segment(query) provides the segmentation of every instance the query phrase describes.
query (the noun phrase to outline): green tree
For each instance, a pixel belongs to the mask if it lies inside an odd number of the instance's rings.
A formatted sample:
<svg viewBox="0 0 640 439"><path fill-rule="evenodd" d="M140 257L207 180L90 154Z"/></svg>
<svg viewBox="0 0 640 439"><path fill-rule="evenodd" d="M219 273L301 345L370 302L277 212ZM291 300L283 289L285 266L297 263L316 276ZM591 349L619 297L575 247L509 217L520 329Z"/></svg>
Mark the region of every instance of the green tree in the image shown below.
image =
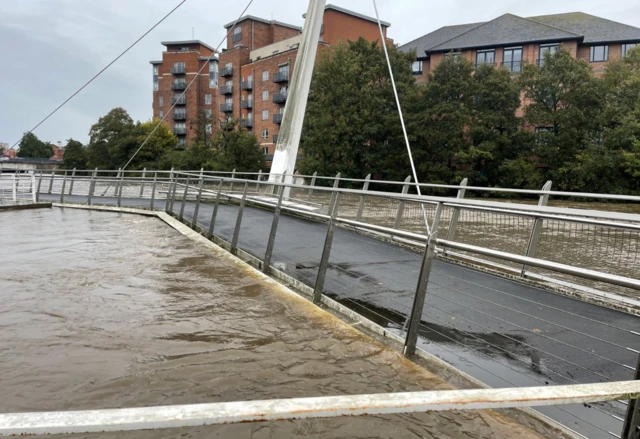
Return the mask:
<svg viewBox="0 0 640 439"><path fill-rule="evenodd" d="M19 144L19 150L17 153L17 157L36 158L50 158L53 154L53 149L49 142L44 142L38 139L36 135L30 132L26 132L23 136Z"/></svg>
<svg viewBox="0 0 640 439"><path fill-rule="evenodd" d="M213 121L212 117L207 117L205 110L200 110L197 115L195 119L189 121L190 127L195 133L195 136L192 141L194 143L203 143L210 146L213 133Z"/></svg>
<svg viewBox="0 0 640 439"><path fill-rule="evenodd" d="M603 88L601 82L595 78L587 61L574 58L567 50L560 50L553 54L546 53L542 65L528 64L524 66L520 79L525 101L524 119L527 124L538 129L536 147L533 152L547 168L547 173L559 189L577 189L580 185L580 178L575 165L576 157L601 137L601 128L597 122L603 107Z"/></svg>
<svg viewBox="0 0 640 439"><path fill-rule="evenodd" d="M62 168L67 169L87 169L87 154L86 149L82 143L71 138L67 142L64 153L62 165Z"/></svg>
<svg viewBox="0 0 640 439"><path fill-rule="evenodd" d="M242 128L238 128L238 121L229 121L224 127L217 131L212 141L213 147L218 153L214 160L217 162L217 169L223 171L230 171L234 169L240 172L255 172L265 169L264 155L261 149L259 141L255 135Z"/></svg>
<svg viewBox="0 0 640 439"><path fill-rule="evenodd" d="M100 117L97 123L92 126L89 133L90 139L87 149L88 164L89 168L114 169L124 164L115 160L114 155L120 147L120 145L124 138L128 136L133 129L134 125L133 120L123 108L119 107L113 109L104 116Z"/></svg>
<svg viewBox="0 0 640 439"><path fill-rule="evenodd" d="M304 153L299 164L299 170L306 174L317 172L321 175L333 175L340 171L343 176L362 177L371 172L387 173L393 178L403 178L410 171L389 74L382 47L375 42L369 42L361 38L356 41L343 43L325 49L318 60L314 71L304 124L301 145ZM389 54L400 99L404 101L417 90L410 66L415 54L403 53L389 45Z"/></svg>

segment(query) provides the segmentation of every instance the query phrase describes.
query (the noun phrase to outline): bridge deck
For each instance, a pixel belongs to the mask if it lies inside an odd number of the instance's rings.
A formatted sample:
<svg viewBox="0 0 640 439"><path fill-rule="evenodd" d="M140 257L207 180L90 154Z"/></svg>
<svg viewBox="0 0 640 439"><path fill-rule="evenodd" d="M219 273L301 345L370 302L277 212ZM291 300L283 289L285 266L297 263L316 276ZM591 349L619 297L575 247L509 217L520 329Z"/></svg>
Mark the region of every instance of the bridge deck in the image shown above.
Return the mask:
<svg viewBox="0 0 640 439"><path fill-rule="evenodd" d="M435 260L423 312L420 346L493 387L502 387L600 382L632 379L638 353L628 349L640 350L640 318L446 262ZM330 262L325 283L325 293L391 330L400 333L412 304L422 255L416 252L338 227L335 232ZM327 228L325 224L283 214L280 218L272 260L277 267L310 286L314 285ZM591 407L581 405L540 408L542 412L590 438L610 437L607 432L619 433L623 424L609 413L624 417L625 405L614 403ZM247 205L244 212L238 247L262 259L266 248L273 212ZM238 211L238 206L220 204L214 233L229 242L233 234ZM202 203L199 211L198 224L207 229L214 206ZM149 207L149 199L122 199L122 206ZM192 219L195 204L187 201L184 212L185 219ZM66 202L86 202L85 197L66 196ZM99 198L99 204L115 204L115 198ZM40 199L54 201L59 197L42 194ZM157 200L156 208L164 208L164 200ZM180 201L175 201L174 211L181 209Z"/></svg>

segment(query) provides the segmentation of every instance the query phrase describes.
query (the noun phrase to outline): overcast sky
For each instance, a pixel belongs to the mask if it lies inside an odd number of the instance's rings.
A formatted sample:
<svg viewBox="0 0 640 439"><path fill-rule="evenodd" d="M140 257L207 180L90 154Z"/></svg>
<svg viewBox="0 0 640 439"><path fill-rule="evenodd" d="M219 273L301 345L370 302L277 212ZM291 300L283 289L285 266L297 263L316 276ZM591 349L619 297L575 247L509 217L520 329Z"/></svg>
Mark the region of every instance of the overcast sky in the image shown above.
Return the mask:
<svg viewBox="0 0 640 439"><path fill-rule="evenodd" d="M0 0L0 142L13 143L142 34L177 4L180 0ZM118 106L125 108L135 120L148 120L152 114L152 81L150 60L160 59L163 48L159 41L192 39L192 27L197 38L216 48L224 36L223 24L235 20L248 1L188 0L177 11L35 132L41 139L56 142L72 137L87 143L90 126L111 109ZM581 11L640 27L640 2L636 0L621 0L614 2L603 0L539 0L534 2L521 0L458 0L442 1L408 0L377 0L381 19L390 22L389 37L402 44L442 26L488 20L507 12L522 16ZM248 14L302 26L307 0L254 0ZM372 0L332 0L327 2L371 16L375 16Z"/></svg>

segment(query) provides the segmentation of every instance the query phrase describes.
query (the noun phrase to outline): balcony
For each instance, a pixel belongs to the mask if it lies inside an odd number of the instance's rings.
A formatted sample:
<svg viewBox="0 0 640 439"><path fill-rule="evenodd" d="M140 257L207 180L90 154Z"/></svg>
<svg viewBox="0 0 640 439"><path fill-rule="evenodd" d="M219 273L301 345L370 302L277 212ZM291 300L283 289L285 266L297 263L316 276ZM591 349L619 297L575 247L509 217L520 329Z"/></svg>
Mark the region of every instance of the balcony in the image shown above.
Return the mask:
<svg viewBox="0 0 640 439"><path fill-rule="evenodd" d="M232 76L233 72L233 68L232 66L228 66L221 69L220 68L219 75L221 77L227 77Z"/></svg>
<svg viewBox="0 0 640 439"><path fill-rule="evenodd" d="M174 105L186 105L186 96L183 95L178 97L173 97L171 100L171 104Z"/></svg>
<svg viewBox="0 0 640 439"><path fill-rule="evenodd" d="M185 111L178 111L173 113L172 118L174 120L186 120L186 116L187 116Z"/></svg>
<svg viewBox="0 0 640 439"><path fill-rule="evenodd" d="M173 129L173 133L176 135L186 135L186 127L178 127Z"/></svg>
<svg viewBox="0 0 640 439"><path fill-rule="evenodd" d="M233 87L230 83L230 85L226 85L219 87L220 93L223 95L229 95L233 93Z"/></svg>
<svg viewBox="0 0 640 439"><path fill-rule="evenodd" d="M175 66L170 69L170 72L175 75L182 75L186 74L186 67L182 65L177 65L179 66Z"/></svg>
<svg viewBox="0 0 640 439"><path fill-rule="evenodd" d="M171 89L174 90L185 90L187 85L186 82L182 81L184 82L172 82L171 85Z"/></svg>
<svg viewBox="0 0 640 439"><path fill-rule="evenodd" d="M233 110L233 103L225 103L220 105L220 111L223 112L232 112Z"/></svg>
<svg viewBox="0 0 640 439"><path fill-rule="evenodd" d="M274 134L273 137L273 143L277 144L278 142L278 140L279 134Z"/></svg>
<svg viewBox="0 0 640 439"><path fill-rule="evenodd" d="M253 90L253 81L244 81L242 82L241 83L241 90Z"/></svg>
<svg viewBox="0 0 640 439"><path fill-rule="evenodd" d="M287 99L287 93L277 93L273 95L273 102L276 103L285 103Z"/></svg>
<svg viewBox="0 0 640 439"><path fill-rule="evenodd" d="M240 123L241 127L248 128L252 128L253 126L253 119L251 118L247 119L241 119Z"/></svg>
<svg viewBox="0 0 640 439"><path fill-rule="evenodd" d="M289 71L281 71L283 72L278 72L273 74L273 82L275 83L279 83L288 82L289 80Z"/></svg>
<svg viewBox="0 0 640 439"><path fill-rule="evenodd" d="M249 99L245 100L242 100L241 103L241 108L244 109L249 109L253 108L253 99Z"/></svg>
<svg viewBox="0 0 640 439"><path fill-rule="evenodd" d="M283 114L281 113L277 113L273 115L273 123L280 124L282 123L283 118Z"/></svg>
<svg viewBox="0 0 640 439"><path fill-rule="evenodd" d="M505 67L507 70L513 73L520 73L522 70L522 66L523 62L521 61L510 61L508 62L503 62L502 61L501 66Z"/></svg>

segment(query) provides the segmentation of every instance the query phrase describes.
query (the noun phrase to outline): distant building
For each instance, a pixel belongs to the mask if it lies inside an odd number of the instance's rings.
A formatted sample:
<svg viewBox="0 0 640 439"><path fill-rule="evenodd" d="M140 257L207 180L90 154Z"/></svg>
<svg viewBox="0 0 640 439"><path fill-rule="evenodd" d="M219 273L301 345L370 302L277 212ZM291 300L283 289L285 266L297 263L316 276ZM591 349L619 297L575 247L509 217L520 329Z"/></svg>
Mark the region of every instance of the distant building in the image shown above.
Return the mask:
<svg viewBox="0 0 640 439"><path fill-rule="evenodd" d="M588 60L596 74L601 74L610 60L620 59L632 48L640 44L640 28L635 27L580 12L570 13L538 16L525 18L510 14L505 14L487 22L474 23L446 26L429 33L401 46L400 50L408 52L414 49L417 53L417 59L412 65L414 75L419 82L426 81L429 73L447 56L464 57L477 65L486 64L503 67L515 74L519 73L525 63L544 63L544 52L553 53L562 47L570 51L575 58Z"/></svg>
<svg viewBox="0 0 640 439"><path fill-rule="evenodd" d="M199 112L203 111L213 119L212 133L230 118L238 119L243 127L254 132L261 142L268 164L273 156L288 92L289 80L294 66L302 30L298 26L248 15L241 18L235 27L230 23L224 26L226 30L233 28L227 38L227 48L212 58L182 100L178 98L186 87L213 52L214 48L200 41L184 41L162 42L167 48L160 61L151 61L153 68L153 115L160 118L166 115L173 102L177 104L172 113L165 119L178 137L181 144L185 145L195 137L196 126L189 123L197 120ZM332 5L326 5L319 45L325 46L362 37L371 41L380 40L380 35L376 19ZM389 23L382 22L385 37Z"/></svg>
<svg viewBox="0 0 640 439"><path fill-rule="evenodd" d="M60 141L58 141L57 144L51 144L51 146L53 150L53 154L50 158L50 160L62 160L64 155L64 147Z"/></svg>

